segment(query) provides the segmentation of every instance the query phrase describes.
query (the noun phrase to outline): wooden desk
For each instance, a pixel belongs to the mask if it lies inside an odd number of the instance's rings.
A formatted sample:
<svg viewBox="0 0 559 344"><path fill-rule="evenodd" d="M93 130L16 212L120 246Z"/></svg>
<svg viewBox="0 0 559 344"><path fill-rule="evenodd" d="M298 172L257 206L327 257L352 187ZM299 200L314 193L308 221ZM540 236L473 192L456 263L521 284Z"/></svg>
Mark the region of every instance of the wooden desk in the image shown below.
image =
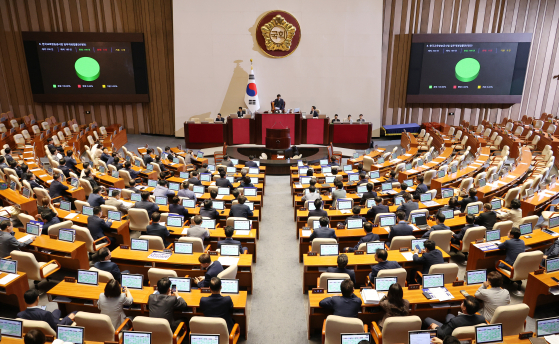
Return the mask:
<svg viewBox="0 0 559 344"><path fill-rule="evenodd" d="M104 146L108 147L112 145L116 151L117 151L128 142L127 137L127 131L124 127L122 130L119 130L120 126L119 124L114 124L105 128L109 136L103 142ZM116 133L112 139L110 137L116 130Z"/></svg>
<svg viewBox="0 0 559 344"><path fill-rule="evenodd" d="M448 187L453 185L457 185L462 179L466 178L478 173L481 169L487 162L489 159L490 153L490 149L487 147L483 147L479 156L476 161L464 169L460 170L455 173L447 175L441 178L436 178L431 181L431 189L437 189L440 194L442 188Z"/></svg>
<svg viewBox="0 0 559 344"><path fill-rule="evenodd" d="M123 220L121 221L113 221L110 229L116 230L117 233L110 232L104 233L111 237L115 237L120 245L121 244L130 245L130 239L129 220ZM88 217L87 215L79 214L69 219L65 219L72 213L76 213L73 211L69 212L58 208L56 210L59 218L63 221L70 220L75 224L80 226L87 227L87 221Z"/></svg>
<svg viewBox="0 0 559 344"><path fill-rule="evenodd" d="M354 169L356 169L358 164L363 162L363 160L364 156L367 156L375 159L380 156L385 152L385 148L379 148L372 151L368 154L367 155L360 156L357 158L352 159L348 159L348 164L354 165Z"/></svg>
<svg viewBox="0 0 559 344"><path fill-rule="evenodd" d="M303 282L303 293L316 286L317 280L324 271L320 271L320 268L333 267L337 267L337 260L338 256L310 256L304 254L303 259L304 263ZM364 284L368 275L371 271L371 265L378 264L374 255L356 255L352 253L345 253L348 257L348 269L354 269L357 284ZM403 267L407 269L422 266L408 260L398 250L388 250L388 260L397 262ZM447 253L441 250L444 259L447 263L451 257Z"/></svg>
<svg viewBox="0 0 559 344"><path fill-rule="evenodd" d="M555 271L555 272L536 275L533 272L529 274L523 301L530 308L528 316L534 317L537 305L556 302L559 300L559 295L554 295L549 292L550 287L557 287L559 284L552 279L552 277L559 278L559 271Z"/></svg>
<svg viewBox="0 0 559 344"><path fill-rule="evenodd" d="M371 171L379 170L381 174L385 173L390 170L394 169L398 164L405 163L412 161L418 153L418 147L412 147L411 149L407 150L405 154L398 156L398 158L394 160L390 160L386 161L382 164L377 164L371 165Z"/></svg>
<svg viewBox="0 0 559 344"><path fill-rule="evenodd" d="M63 315L78 310L96 313L100 312L97 306L99 295L104 292L106 283L101 283L97 286L79 285L62 281L48 292L49 301L55 301L56 296L61 296L71 298L72 302L58 302L58 305ZM178 293L186 301L188 308L184 311L175 311L175 318L184 318L186 325L192 316L203 316L198 308L202 297L208 296L211 294L202 294L199 289L194 289L189 293ZM141 290L137 290L129 289L134 299L134 303L128 310L124 309L126 314L136 316L149 316L149 311L147 307L149 296L154 292L153 287L145 287ZM239 294L228 294L232 299L234 306L233 318L239 325L243 334L247 337L248 331L248 324L246 311L247 295L247 291L240 291Z"/></svg>
<svg viewBox="0 0 559 344"><path fill-rule="evenodd" d="M93 169L92 170L92 174L95 180L99 182L99 184L109 187L121 189L125 188L124 178L115 178L111 176L112 175L106 173L102 174ZM76 166L77 170L81 172L83 169L83 164L79 162Z"/></svg>
<svg viewBox="0 0 559 344"><path fill-rule="evenodd" d="M430 162L426 163L419 167L414 168L413 170L403 171L399 172L398 176L398 180L401 184L405 180L413 178L420 174L423 174L425 171L437 169L452 156L454 149L448 146L438 157L434 159Z"/></svg>
<svg viewBox="0 0 559 344"><path fill-rule="evenodd" d="M191 255L173 254L168 260L159 260L147 258L154 250L149 250L148 252L128 250L123 250L117 247L112 253L112 261L118 264L121 270L128 270L132 273L144 275L144 280L148 279L147 271L153 267L176 271L179 276L183 276L196 277L205 275L205 271L200 269L200 265L198 258L202 253L194 253ZM252 254L242 254L239 258L237 275L240 287L245 288L250 294L252 291ZM219 256L211 256L212 261L218 260Z"/></svg>
<svg viewBox="0 0 559 344"><path fill-rule="evenodd" d="M2 301L2 303L6 303L19 306L19 311L23 311L28 307L24 300L24 294L29 288L29 284L28 279L26 273L22 272L18 272L19 277L15 279L4 285L0 284L0 298ZM8 275L8 274L0 272L0 279ZM1 342L4 343L4 337Z"/></svg>
<svg viewBox="0 0 559 344"><path fill-rule="evenodd" d="M89 268L89 256L84 242L80 241L76 241L73 243L52 239L47 235L41 235L36 237L34 241L26 247L28 251L34 254L38 261L47 262L53 260L57 260L63 268L73 270L83 269L88 270ZM17 231L15 234L16 239L20 239L27 234Z"/></svg>
<svg viewBox="0 0 559 344"><path fill-rule="evenodd" d="M0 198L9 204L14 203L19 206L22 211L32 216L36 215L38 213L37 206L37 200L33 198L27 198L18 192L8 188L8 189L0 191Z"/></svg>
<svg viewBox="0 0 559 344"><path fill-rule="evenodd" d="M191 163L194 165L196 165L200 166L205 163L207 164L208 163L208 159L206 158L199 158L195 157L197 158L191 159ZM174 147L170 150L174 153L183 157L186 155L186 152L178 149L177 147Z"/></svg>
<svg viewBox="0 0 559 344"><path fill-rule="evenodd" d="M31 163L27 165L29 166L29 171L35 175L38 182L44 186L48 192L50 185L52 181L52 176L48 174L45 170L40 168L36 163ZM69 188L66 193L69 197L75 200L86 201L85 193L85 189L80 186L74 190L72 190L73 188L67 180L61 184L63 184Z"/></svg>
<svg viewBox="0 0 559 344"><path fill-rule="evenodd" d="M559 196L559 183L555 183L555 185L548 185L545 189L553 192L553 195L544 194L540 191L536 193L531 197L521 200L521 207L523 216L533 215L544 209L544 208Z"/></svg>

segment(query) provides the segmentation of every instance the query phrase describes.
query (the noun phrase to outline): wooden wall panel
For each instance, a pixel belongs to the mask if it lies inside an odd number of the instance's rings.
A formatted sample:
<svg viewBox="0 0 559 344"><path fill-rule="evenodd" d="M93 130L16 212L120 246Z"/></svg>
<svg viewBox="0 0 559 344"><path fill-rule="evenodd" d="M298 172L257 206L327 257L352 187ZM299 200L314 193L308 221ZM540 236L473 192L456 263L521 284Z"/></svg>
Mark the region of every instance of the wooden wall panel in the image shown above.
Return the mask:
<svg viewBox="0 0 559 344"><path fill-rule="evenodd" d="M462 118L476 124L485 119L499 122L505 117L519 119L524 115L539 117L542 112L557 114L559 110L559 86L552 76L559 74L559 56L556 52L559 44L559 3L555 0L384 0L385 6L384 18L383 57L385 64L383 79L383 124L393 124L409 122L418 123L436 121L458 125ZM513 105L493 104L406 104L405 98L410 41L413 33L515 33L517 32L533 32L533 39L523 95L522 103ZM454 112L456 117L447 116L448 112Z"/></svg>
<svg viewBox="0 0 559 344"><path fill-rule="evenodd" d="M12 111L17 118L32 113L39 119L54 115L60 122L75 118L81 123L96 121L103 126L119 122L126 127L130 133L149 133L167 135L174 135L174 100L172 6L172 0L0 0L0 112ZM150 93L150 103L33 103L20 31L71 32L139 32L144 33Z"/></svg>

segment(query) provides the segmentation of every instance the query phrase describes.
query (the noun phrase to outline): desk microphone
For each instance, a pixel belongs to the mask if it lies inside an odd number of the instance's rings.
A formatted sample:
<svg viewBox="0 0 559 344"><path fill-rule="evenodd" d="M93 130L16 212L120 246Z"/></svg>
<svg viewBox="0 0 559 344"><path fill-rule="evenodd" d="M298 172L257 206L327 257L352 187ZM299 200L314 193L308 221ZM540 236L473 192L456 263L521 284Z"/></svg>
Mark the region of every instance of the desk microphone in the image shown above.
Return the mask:
<svg viewBox="0 0 559 344"><path fill-rule="evenodd" d="M279 123L283 126L284 126L281 122ZM285 128L287 129L286 125Z"/></svg>
<svg viewBox="0 0 559 344"><path fill-rule="evenodd" d="M275 126L277 122L275 122L273 126L270 128L274 128L274 126ZM280 123L281 123L281 122L280 121Z"/></svg>

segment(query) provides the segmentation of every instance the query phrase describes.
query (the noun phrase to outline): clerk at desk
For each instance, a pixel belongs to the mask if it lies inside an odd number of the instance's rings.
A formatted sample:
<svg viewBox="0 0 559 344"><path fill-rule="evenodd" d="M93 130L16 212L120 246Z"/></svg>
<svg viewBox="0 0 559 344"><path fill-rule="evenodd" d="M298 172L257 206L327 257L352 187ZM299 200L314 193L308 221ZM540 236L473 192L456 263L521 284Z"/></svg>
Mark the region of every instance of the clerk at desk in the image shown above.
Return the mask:
<svg viewBox="0 0 559 344"><path fill-rule="evenodd" d="M283 99L282 99L280 94L277 94L277 98L274 101L274 106L275 110L280 110L283 112L285 108L285 103Z"/></svg>

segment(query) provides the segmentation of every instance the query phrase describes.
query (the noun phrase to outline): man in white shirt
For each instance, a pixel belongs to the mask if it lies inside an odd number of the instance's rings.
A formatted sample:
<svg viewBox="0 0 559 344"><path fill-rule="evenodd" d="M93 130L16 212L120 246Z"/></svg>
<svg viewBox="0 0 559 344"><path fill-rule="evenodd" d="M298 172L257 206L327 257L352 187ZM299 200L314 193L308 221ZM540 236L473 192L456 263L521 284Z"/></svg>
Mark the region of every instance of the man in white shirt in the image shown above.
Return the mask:
<svg viewBox="0 0 559 344"><path fill-rule="evenodd" d="M475 297L480 300L484 301L484 306L482 312L482 314L488 322L491 320L497 307L510 304L510 295L508 290L501 288L503 281L503 277L498 271L493 271L488 274L488 280L481 285L479 289L475 293ZM490 284L491 288L487 289Z"/></svg>

